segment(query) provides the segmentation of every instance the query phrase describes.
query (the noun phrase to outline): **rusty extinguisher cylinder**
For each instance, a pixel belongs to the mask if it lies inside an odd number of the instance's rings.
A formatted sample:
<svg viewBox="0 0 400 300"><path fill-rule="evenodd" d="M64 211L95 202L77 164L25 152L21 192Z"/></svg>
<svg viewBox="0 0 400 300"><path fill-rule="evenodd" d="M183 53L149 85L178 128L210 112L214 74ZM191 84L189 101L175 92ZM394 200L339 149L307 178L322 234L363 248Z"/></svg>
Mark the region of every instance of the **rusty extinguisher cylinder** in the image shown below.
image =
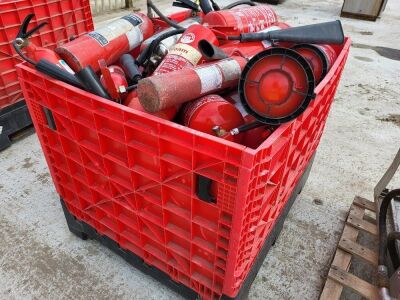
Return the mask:
<svg viewBox="0 0 400 300"><path fill-rule="evenodd" d="M245 58L237 56L210 64L193 68L188 68L166 74L162 74L141 80L138 85L138 96L141 103L148 112L155 112L199 98L206 95L224 90L231 87L237 86L240 75L247 62Z"/></svg>
<svg viewBox="0 0 400 300"><path fill-rule="evenodd" d="M98 60L105 59L107 64L109 65L117 61L122 54L127 53L139 46L146 39L154 33L153 23L146 15L139 13L131 13L95 31L89 33L59 47L55 50L71 67L76 72L87 66L91 66L95 72L99 70Z"/></svg>

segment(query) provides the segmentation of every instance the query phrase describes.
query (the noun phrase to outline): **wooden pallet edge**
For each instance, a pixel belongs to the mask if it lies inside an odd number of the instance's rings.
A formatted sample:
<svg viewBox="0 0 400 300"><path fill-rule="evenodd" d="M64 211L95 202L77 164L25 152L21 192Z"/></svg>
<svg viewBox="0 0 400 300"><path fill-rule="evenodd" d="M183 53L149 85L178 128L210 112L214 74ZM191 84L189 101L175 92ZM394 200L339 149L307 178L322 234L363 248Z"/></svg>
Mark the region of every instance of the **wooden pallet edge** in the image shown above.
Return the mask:
<svg viewBox="0 0 400 300"><path fill-rule="evenodd" d="M377 287L365 281L350 273L333 265L329 271L328 277L344 286L349 288L360 295L368 299L373 300L379 300L379 291Z"/></svg>
<svg viewBox="0 0 400 300"><path fill-rule="evenodd" d="M364 198L357 196L354 199L349 211L348 216L344 225L343 230L336 249L326 281L320 296L320 300L328 300L339 299L344 287L348 287L357 293L369 299L376 299L378 288L352 274L347 272L349 270L353 256L360 257L373 265L377 265L377 254L373 251L361 245L356 242L360 231L365 231L377 237L377 229L376 224L363 220L364 215L367 210L375 212L375 203ZM351 279L351 283L359 283L359 285L351 286L342 282L341 277ZM369 290L365 292L368 297L359 291L360 287L368 286ZM346 273L344 277L334 276L342 273L336 270L340 270Z"/></svg>

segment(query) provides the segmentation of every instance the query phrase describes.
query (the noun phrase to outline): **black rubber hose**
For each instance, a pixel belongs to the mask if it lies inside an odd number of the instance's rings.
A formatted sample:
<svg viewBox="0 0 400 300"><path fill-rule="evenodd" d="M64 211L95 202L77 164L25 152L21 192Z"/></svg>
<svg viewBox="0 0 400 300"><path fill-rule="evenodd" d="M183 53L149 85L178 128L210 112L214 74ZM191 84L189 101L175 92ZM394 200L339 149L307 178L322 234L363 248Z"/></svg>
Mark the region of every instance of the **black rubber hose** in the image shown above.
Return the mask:
<svg viewBox="0 0 400 300"><path fill-rule="evenodd" d="M182 29L177 29L166 32L162 34L153 40L150 44L138 57L136 61L139 66L143 66L144 63L150 58L154 51L161 41L165 39L178 34L182 34L186 29L184 28L180 28Z"/></svg>
<svg viewBox="0 0 400 300"><path fill-rule="evenodd" d="M223 10L226 10L231 9L237 6L242 5L256 6L257 4L252 1L246 0L240 0L242 1L238 1L230 4L223 8Z"/></svg>
<svg viewBox="0 0 400 300"><path fill-rule="evenodd" d="M387 217L387 213L389 205L392 199L396 197L396 196L400 196L400 189L397 189L390 191L383 199L380 206L379 213L379 257L378 264L381 265L386 265L385 260L386 256L387 242L388 238L387 237L387 230L386 225Z"/></svg>
<svg viewBox="0 0 400 300"><path fill-rule="evenodd" d="M400 241L400 232L391 232L387 237L387 249L391 258L392 263L394 270L397 270L400 266L400 253L397 252L396 243L397 240Z"/></svg>
<svg viewBox="0 0 400 300"><path fill-rule="evenodd" d="M205 14L209 14L208 13L214 10L212 6L212 5L209 0L200 0L200 6L202 10Z"/></svg>
<svg viewBox="0 0 400 300"><path fill-rule="evenodd" d="M215 1L211 0L212 6L215 11L217 11L221 10L221 9L217 3Z"/></svg>
<svg viewBox="0 0 400 300"><path fill-rule="evenodd" d="M125 74L126 79L128 79L129 84L137 84L137 83L141 78L142 80L142 74L139 69L138 65L137 65L135 60L132 55L128 54L125 54L121 56L120 60L120 64Z"/></svg>
<svg viewBox="0 0 400 300"><path fill-rule="evenodd" d="M182 27L175 22L171 20L160 11L154 4L151 0L147 0L147 6L154 10L154 11L160 18L162 20L172 27L179 29L180 29L184 28Z"/></svg>
<svg viewBox="0 0 400 300"><path fill-rule="evenodd" d="M129 86L126 88L127 93L128 92L129 92L133 90L136 90L137 88L137 84Z"/></svg>

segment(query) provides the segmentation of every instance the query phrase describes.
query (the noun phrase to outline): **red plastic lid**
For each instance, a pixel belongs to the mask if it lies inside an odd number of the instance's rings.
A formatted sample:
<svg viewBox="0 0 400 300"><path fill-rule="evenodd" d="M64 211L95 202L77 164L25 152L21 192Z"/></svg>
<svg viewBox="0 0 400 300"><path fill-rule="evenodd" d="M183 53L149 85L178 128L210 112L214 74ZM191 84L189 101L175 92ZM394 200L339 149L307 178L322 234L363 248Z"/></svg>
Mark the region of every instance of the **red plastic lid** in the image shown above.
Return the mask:
<svg viewBox="0 0 400 300"><path fill-rule="evenodd" d="M308 106L314 95L315 80L309 63L300 55L291 49L281 48L271 48L260 53L252 58L246 66L242 74L239 86L239 92L241 99L243 105L249 114L253 115L258 120L267 124L278 124L290 121L302 113Z"/></svg>

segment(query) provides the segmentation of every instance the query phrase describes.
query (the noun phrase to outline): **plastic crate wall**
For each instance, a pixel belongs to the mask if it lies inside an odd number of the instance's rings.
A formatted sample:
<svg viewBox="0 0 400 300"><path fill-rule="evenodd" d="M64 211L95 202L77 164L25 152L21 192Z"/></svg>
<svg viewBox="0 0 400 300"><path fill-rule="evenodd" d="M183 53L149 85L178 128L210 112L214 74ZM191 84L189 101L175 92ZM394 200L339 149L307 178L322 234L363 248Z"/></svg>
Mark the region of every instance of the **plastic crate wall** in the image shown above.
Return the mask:
<svg viewBox="0 0 400 300"><path fill-rule="evenodd" d="M237 294L261 246L311 157L317 148L336 89L349 51L350 41L347 40L332 70L316 90L318 96L302 116L293 122L283 125L255 150L195 131L171 122L165 121L100 98L64 84L49 79L25 65L21 65L18 70L21 83L55 186L73 215L117 242L122 247L142 257L145 262L167 273L172 279L193 289L204 299L217 299L222 295L233 297ZM206 203L196 196L197 175L207 176L217 184L217 203ZM51 111L57 128L51 129L44 112L47 108Z"/></svg>
<svg viewBox="0 0 400 300"><path fill-rule="evenodd" d="M53 49L58 45L62 44L68 41L71 36L79 36L94 29L90 5L90 0L84 0L22 0L12 1L6 0L0 0L0 109L23 99L21 88L19 84L15 66L22 61L12 48L12 43L16 36L23 21L28 14L34 13L35 17L32 21L32 27L44 22L48 22L48 25L43 28L31 38L31 41L37 45Z"/></svg>
<svg viewBox="0 0 400 300"><path fill-rule="evenodd" d="M236 213L237 218L233 219L233 232L237 232L239 236L237 245L231 248L237 250L229 253L233 258L229 257L229 273L235 275L231 281L234 285L235 293L238 292L265 240L274 226L275 221L281 212L319 144L326 122L340 79L347 57L350 43L348 40L333 69L322 83L316 89L317 98L311 102L308 109L300 116L287 126L281 126L276 134L268 139L268 146L264 143L261 150L255 155L251 167L245 171L247 175L247 181L241 181L241 186L249 187L244 193L245 197L238 199L241 203L236 207L240 209L244 207L244 213Z"/></svg>

